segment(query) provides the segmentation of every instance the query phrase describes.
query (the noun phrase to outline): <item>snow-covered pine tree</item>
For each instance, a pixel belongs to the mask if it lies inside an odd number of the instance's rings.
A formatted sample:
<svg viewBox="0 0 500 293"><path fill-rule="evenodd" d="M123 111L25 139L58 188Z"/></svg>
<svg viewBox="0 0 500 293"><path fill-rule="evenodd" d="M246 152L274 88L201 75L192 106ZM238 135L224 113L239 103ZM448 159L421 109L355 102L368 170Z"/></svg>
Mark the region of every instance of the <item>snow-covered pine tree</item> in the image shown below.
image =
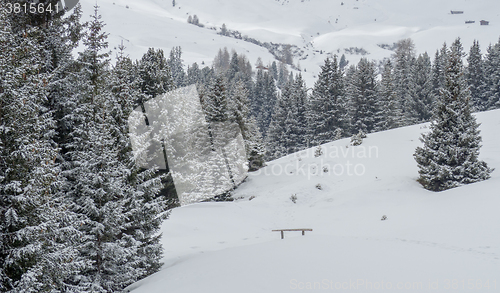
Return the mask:
<svg viewBox="0 0 500 293"><path fill-rule="evenodd" d="M384 64L384 65L380 83L378 89L378 94L379 98L377 102L378 113L376 115L376 131L381 131L396 128L402 126L403 117L399 100L395 91L395 85L394 83L392 62L388 59Z"/></svg>
<svg viewBox="0 0 500 293"><path fill-rule="evenodd" d="M366 133L369 133L375 130L376 122L376 113L378 113L377 104L377 87L375 66L374 62L370 62L366 58L362 58L358 64L354 73L349 80L347 91L349 102L349 113L351 117L351 130L353 134L362 131Z"/></svg>
<svg viewBox="0 0 500 293"><path fill-rule="evenodd" d="M79 90L75 98L77 103L71 117L75 124L71 133L71 141L67 143L68 155L68 166L65 174L69 180L65 190L67 195L72 201L72 209L84 220L78 229L84 234L78 247L79 253L78 259L86 264L71 279L74 291L83 292L107 292L118 291L130 284L158 270L160 266L161 250L157 234L166 207L164 199L156 197L162 185L160 178L152 178L156 170L150 170L137 174L137 168L132 169L130 152L124 153L125 138L123 132L124 111L117 96L126 97L126 91L112 93L108 83L110 78L109 63L109 54L107 50L106 34L102 31L104 25L96 7L84 39L85 50L78 57L79 71L77 78ZM117 91L115 82L113 90Z"/></svg>
<svg viewBox="0 0 500 293"><path fill-rule="evenodd" d="M410 116L406 113L407 111L407 103L412 99L410 93L415 90L411 87L415 85L412 79L412 68L414 65L416 58L415 49L415 45L411 39L404 39L397 42L397 47L395 53L393 57L394 61L394 68L393 72L396 86L395 88L403 113L406 117ZM405 121L405 124L409 124L411 121Z"/></svg>
<svg viewBox="0 0 500 293"><path fill-rule="evenodd" d="M236 76L236 75L240 70L238 55L236 52L233 52L228 69L226 73L226 76L229 83L231 83Z"/></svg>
<svg viewBox="0 0 500 293"><path fill-rule="evenodd" d="M409 91L408 99L406 102L406 118L409 123L414 124L425 122L429 120L432 116L434 104L434 98L432 92L432 68L431 61L427 53L419 55L411 69L411 79L407 82L410 82L412 86L408 87Z"/></svg>
<svg viewBox="0 0 500 293"><path fill-rule="evenodd" d="M440 94L440 89L445 86L445 72L447 67L448 57L448 50L447 45L448 44L444 43L441 49L436 51L432 69L432 83L433 93L436 100Z"/></svg>
<svg viewBox="0 0 500 293"><path fill-rule="evenodd" d="M188 65L187 72L187 80L186 85L191 85L196 84L201 81L201 71L197 63L196 62L189 66Z"/></svg>
<svg viewBox="0 0 500 293"><path fill-rule="evenodd" d="M171 49L169 58L167 61L168 66L171 72L171 75L176 88L178 88L182 87L186 85L186 75L183 68L182 59L182 51L180 46L178 46Z"/></svg>
<svg viewBox="0 0 500 293"><path fill-rule="evenodd" d="M64 117L72 112L75 105L71 97L76 90L73 80L73 74L76 69L75 63L72 51L77 47L82 35L83 27L80 21L81 17L81 5L78 3L68 16L54 17L44 26L40 26L44 35L42 45L44 49L44 63L43 72L50 72L51 78L47 80L48 100L48 108L54 112L54 117L57 124L57 132L54 139L57 144L62 147L61 155L58 160L64 160L65 151L64 146L67 141L72 125L71 121L67 121Z"/></svg>
<svg viewBox="0 0 500 293"><path fill-rule="evenodd" d="M269 70L271 75L274 79L276 82L278 79L278 69L276 61L273 61L271 65Z"/></svg>
<svg viewBox="0 0 500 293"><path fill-rule="evenodd" d="M208 92L204 98L202 104L205 114L207 121L212 122L221 122L228 121L231 117L233 113L229 113L228 105L227 88L226 81L223 75L219 74L213 79Z"/></svg>
<svg viewBox="0 0 500 293"><path fill-rule="evenodd" d="M488 102L485 98L485 81L484 64L479 43L476 39L470 49L469 55L467 59L468 65L466 69L466 78L468 83L470 87L471 95L471 104L474 108L475 111L483 111L487 109Z"/></svg>
<svg viewBox="0 0 500 293"><path fill-rule="evenodd" d="M165 58L163 50L159 49L149 48L136 65L141 91L143 94L138 102L141 105L148 100L163 94L176 88L172 78L171 71Z"/></svg>
<svg viewBox="0 0 500 293"><path fill-rule="evenodd" d="M339 62L339 66L342 71L349 63L350 62L346 60L345 54L342 54L342 55Z"/></svg>
<svg viewBox="0 0 500 293"><path fill-rule="evenodd" d="M291 90L292 84L288 82L283 88L280 94L275 105L268 133L265 139L267 150L267 158L272 159L278 158L288 154L288 149L286 133L286 123L288 112L293 105L291 97Z"/></svg>
<svg viewBox="0 0 500 293"><path fill-rule="evenodd" d="M124 266L131 272L130 276L131 280L139 280L158 271L161 265L162 248L159 239L158 231L162 222L166 217L164 213L167 204L169 207L177 205L177 198L166 196L158 193L165 187L154 168L144 170L135 163L129 136L129 128L128 119L130 114L136 106L136 97L141 94L138 80L133 77L133 62L124 53L125 48L122 44L116 60L116 64L111 72L110 87L111 91L110 108L110 115L114 118L115 130L112 134L116 139L116 143L119 148L118 158L127 175L125 179L127 200L123 212L126 216L126 224L121 228L123 232L121 242L136 249L135 254L130 254L127 258L128 264Z"/></svg>
<svg viewBox="0 0 500 293"><path fill-rule="evenodd" d="M48 94L47 83L51 75L43 72L45 61L41 44L43 33L39 27L33 27L27 23L14 29L11 25L13 15L8 15L3 8L0 12L0 220L0 292L63 292L68 290L66 279L77 270L79 263L75 258L77 254L75 243L80 234L71 226L78 223L73 213L66 211L69 205L59 187L64 183L59 164L56 159L60 150L53 140L55 132L55 122L50 111L46 108Z"/></svg>
<svg viewBox="0 0 500 293"><path fill-rule="evenodd" d="M299 73L295 78L292 88L292 97L293 105L290 113L293 115L290 118L292 122L287 125L290 130L289 134L296 137L295 142L293 139L290 145L291 151L294 152L305 149L309 146L308 133L307 110L309 103L305 81L303 79L301 74Z"/></svg>
<svg viewBox="0 0 500 293"><path fill-rule="evenodd" d="M255 171L264 165L265 146L264 148L261 134L257 127L255 118L249 116L249 109L248 92L243 81L238 81L231 87L229 102L230 100L230 110L233 114L231 116L238 125L244 140L245 144L246 153L249 165L249 171Z"/></svg>
<svg viewBox="0 0 500 293"><path fill-rule="evenodd" d="M280 61L278 65L278 79L276 80L276 84L279 89L283 89L283 87L287 84L289 73L286 64Z"/></svg>
<svg viewBox="0 0 500 293"><path fill-rule="evenodd" d="M327 58L324 65L321 68L321 72L316 82L310 99L307 113L310 141L313 145L322 144L332 141L335 137L336 129L346 130L347 110L347 106L345 100L345 96L343 80L343 74L338 66L336 57L335 55L333 60Z"/></svg>
<svg viewBox="0 0 500 293"><path fill-rule="evenodd" d="M215 73L219 74L221 73L225 73L229 67L230 61L230 55L226 47L222 48L224 49L219 49L218 53L214 59L213 64L213 68L215 72Z"/></svg>
<svg viewBox="0 0 500 293"><path fill-rule="evenodd" d="M214 192L217 198L226 198L226 194L229 188L234 188L236 187L229 161L224 146L220 144L225 142L225 138L231 135L225 131L232 131L227 123L235 120L235 114L241 114L234 110L238 107L235 102L230 100L228 96L227 82L223 74L218 74L212 81L207 91L202 97L202 106L208 126L212 154L210 157L212 161L207 161L208 165L203 167L213 174L207 177L216 179L212 185L214 188ZM221 183L231 182L231 187ZM222 178L214 178L219 176Z"/></svg>
<svg viewBox="0 0 500 293"><path fill-rule="evenodd" d="M251 100L252 110L252 116L256 117L257 123L262 134L265 136L269 127L270 121L271 121L272 111L276 102L276 94L277 90L275 85L274 78L266 71L259 69L257 72L256 79L252 96Z"/></svg>
<svg viewBox="0 0 500 293"><path fill-rule="evenodd" d="M486 110L491 110L500 107L500 41L496 44L488 46L486 57L484 62L485 78L485 99L487 99L487 103Z"/></svg>
<svg viewBox="0 0 500 293"><path fill-rule="evenodd" d="M485 162L478 159L481 140L479 126L471 112L470 99L470 92L466 81L462 62L463 52L459 38L452 45L448 53L448 65L445 72L445 85L441 90L434 116L434 120L431 124L429 133L422 136L423 147L417 147L414 157L418 164L420 176L418 180L425 188L434 191L440 191L466 184L477 182L489 178L492 171Z"/></svg>

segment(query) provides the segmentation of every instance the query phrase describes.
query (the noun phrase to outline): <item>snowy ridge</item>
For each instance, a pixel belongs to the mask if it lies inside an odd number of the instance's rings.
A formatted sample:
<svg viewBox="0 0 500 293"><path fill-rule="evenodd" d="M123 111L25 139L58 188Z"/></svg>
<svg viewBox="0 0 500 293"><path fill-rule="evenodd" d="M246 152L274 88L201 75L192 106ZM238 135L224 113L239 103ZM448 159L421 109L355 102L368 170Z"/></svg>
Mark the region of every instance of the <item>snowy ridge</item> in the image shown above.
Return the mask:
<svg viewBox="0 0 500 293"><path fill-rule="evenodd" d="M356 63L363 55L346 53L347 48L362 48L369 53L366 58L380 60L391 55L393 51L382 48L404 38L412 38L415 42L418 53L428 52L431 56L445 42L450 43L460 36L466 49L471 46L474 39L479 40L483 50L491 43L495 43L499 39L500 13L500 2L495 0L398 1L392 0L347 0L339 1L317 0L304 1L294 0L285 1L259 0L254 1L176 0L175 8L169 0L147 0L138 2L130 0L99 0L99 4L110 35L110 46L118 46L123 39L127 52L134 59L139 59L149 47L163 48L167 53L175 46L182 46L185 65L195 62L209 64L220 47L234 48L237 52L246 54L254 65L259 56L266 63L275 59L267 49L245 41L219 35L223 23L227 28L263 42L291 44L303 51L293 59L296 66L299 62L307 83L311 86L327 54L345 54L351 64ZM83 0L84 18L91 14L94 1ZM203 28L187 23L187 17L197 15ZM463 14L452 15L450 10L462 10ZM489 26L480 26L480 20L490 21ZM472 19L475 23L465 24Z"/></svg>
<svg viewBox="0 0 500 293"><path fill-rule="evenodd" d="M162 271L129 287L134 292L185 292L292 292L309 287L318 290L353 290L357 292L484 292L499 291L498 266L500 262L499 203L500 174L494 170L491 179L438 193L427 191L416 182L418 171L413 155L421 133L429 130L426 123L368 135L360 147L348 146L348 138L323 145L323 155L314 157L314 148L269 162L260 172L252 173L247 181L235 193L236 202L195 204L176 209L163 226L163 244L165 248L165 264ZM498 170L500 163L498 129L500 122L500 110L478 113L483 142L480 159ZM284 240L280 240L279 234L270 230L282 228L313 228L302 237L300 232L286 232ZM294 193L298 199L295 204L289 199ZM328 173L323 172L323 167L328 167ZM388 219L381 221L383 214Z"/></svg>

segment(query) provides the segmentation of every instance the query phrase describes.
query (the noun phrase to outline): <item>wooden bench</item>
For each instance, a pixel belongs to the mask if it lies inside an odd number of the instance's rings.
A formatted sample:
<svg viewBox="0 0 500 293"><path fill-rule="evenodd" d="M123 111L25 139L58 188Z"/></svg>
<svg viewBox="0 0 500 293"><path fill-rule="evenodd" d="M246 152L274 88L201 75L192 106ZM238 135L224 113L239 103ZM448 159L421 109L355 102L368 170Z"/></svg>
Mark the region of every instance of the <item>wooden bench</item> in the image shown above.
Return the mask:
<svg viewBox="0 0 500 293"><path fill-rule="evenodd" d="M287 231L302 231L302 235L305 235L305 231L313 231L312 229L308 228L303 228L299 229L280 229L272 230L272 232L281 232L281 239L284 239L284 232Z"/></svg>

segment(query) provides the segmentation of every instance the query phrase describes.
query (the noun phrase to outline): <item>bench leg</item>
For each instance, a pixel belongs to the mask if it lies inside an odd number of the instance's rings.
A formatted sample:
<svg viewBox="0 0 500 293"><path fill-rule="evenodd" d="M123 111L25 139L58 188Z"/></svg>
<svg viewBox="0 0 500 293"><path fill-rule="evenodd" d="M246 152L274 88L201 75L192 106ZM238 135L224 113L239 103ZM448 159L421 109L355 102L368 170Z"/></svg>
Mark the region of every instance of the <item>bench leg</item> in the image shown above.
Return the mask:
<svg viewBox="0 0 500 293"><path fill-rule="evenodd" d="M281 239L284 239L284 231L281 231Z"/></svg>

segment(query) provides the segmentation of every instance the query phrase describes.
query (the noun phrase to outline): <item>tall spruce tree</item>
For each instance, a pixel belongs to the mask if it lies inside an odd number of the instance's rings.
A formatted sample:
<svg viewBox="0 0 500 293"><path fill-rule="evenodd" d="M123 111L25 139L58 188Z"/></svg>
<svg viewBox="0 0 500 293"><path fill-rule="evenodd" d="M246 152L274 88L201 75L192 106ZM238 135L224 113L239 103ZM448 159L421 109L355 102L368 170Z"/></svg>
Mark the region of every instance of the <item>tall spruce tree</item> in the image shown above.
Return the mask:
<svg viewBox="0 0 500 293"><path fill-rule="evenodd" d="M301 74L299 73L296 77L292 87L292 102L293 102L289 118L293 121L289 126L290 135L295 137L295 140L292 140L290 144L292 152L295 152L307 148L310 144L308 136L307 111L309 103L305 81L303 79Z"/></svg>
<svg viewBox="0 0 500 293"><path fill-rule="evenodd" d="M374 131L376 127L376 113L378 113L377 104L377 87L375 66L374 62L370 62L366 58L362 58L354 71L349 78L347 93L349 101L349 112L351 120L351 133L356 134L360 131L367 133Z"/></svg>
<svg viewBox="0 0 500 293"><path fill-rule="evenodd" d="M434 106L434 98L432 92L432 68L431 61L427 53L419 55L411 69L411 79L407 81L411 84L408 88L409 92L408 99L406 102L406 118L409 123L415 124L427 121L432 117L432 113Z"/></svg>
<svg viewBox="0 0 500 293"><path fill-rule="evenodd" d="M275 159L287 155L289 152L289 147L286 135L287 119L288 112L291 108L293 104L291 96L292 95L291 90L292 85L289 81L283 88L280 94L275 105L268 133L265 139L267 150L266 149L268 159Z"/></svg>
<svg viewBox="0 0 500 293"><path fill-rule="evenodd" d="M347 104L345 100L345 96L343 80L343 74L338 66L336 57L335 55L333 60L327 58L324 65L321 68L321 72L316 82L309 102L308 113L307 112L308 120L309 133L311 144L316 145L325 143L334 140L336 134L339 129L345 132L347 116Z"/></svg>
<svg viewBox="0 0 500 293"><path fill-rule="evenodd" d="M161 188L160 178L153 178L155 170L150 170L137 174L137 168L131 169L131 152L124 153L127 144L124 132L124 114L132 109L121 109L128 104L116 98L128 96L126 90L113 93L107 82L110 78L109 57L106 40L107 35L102 30L103 26L97 5L84 40L85 49L78 58L79 68L78 81L79 90L75 100L77 104L71 116L74 124L70 140L67 145L68 153L67 169L65 173L69 181L65 189L67 196L72 199L72 210L80 215L83 221L79 228L83 236L78 247L79 258L85 265L80 268L80 272L72 277L73 290L80 292L105 292L118 291L130 284L158 270L160 266L161 250L157 234L166 207L164 199L156 196ZM116 90L116 83L112 90Z"/></svg>
<svg viewBox="0 0 500 293"><path fill-rule="evenodd" d="M379 87L378 88L378 94L379 98L377 101L378 112L376 116L376 131L381 131L396 128L402 126L403 116L398 98L395 89L395 83L393 75L393 69L391 61L387 60L384 64L383 70Z"/></svg>
<svg viewBox="0 0 500 293"><path fill-rule="evenodd" d="M272 114L272 110L276 102L276 88L274 80L270 73L260 68L257 72L256 79L252 96L251 100L252 110L252 114L256 119L261 133L265 136L267 132L271 119Z"/></svg>
<svg viewBox="0 0 500 293"><path fill-rule="evenodd" d="M171 49L170 53L169 58L167 61L167 63L171 72L171 75L174 83L177 88L182 87L186 85L186 74L184 71L182 61L182 51L180 46L178 46Z"/></svg>
<svg viewBox="0 0 500 293"><path fill-rule="evenodd" d="M478 159L481 140L479 126L471 112L470 99L470 92L464 74L464 70L462 62L463 53L462 46L458 38L452 45L447 54L448 60L445 75L445 86L441 89L433 122L431 124L429 133L422 136L423 147L417 147L414 157L418 164L420 177L418 181L427 189L434 191L440 191L466 184L477 182L489 178L492 171L485 162Z"/></svg>
<svg viewBox="0 0 500 293"><path fill-rule="evenodd" d="M483 61L479 43L476 39L470 49L469 55L467 59L468 65L466 71L466 78L468 83L470 87L471 95L471 101L472 105L476 111L482 111L486 110L488 105L488 101L485 95L485 82L484 61Z"/></svg>
<svg viewBox="0 0 500 293"><path fill-rule="evenodd" d="M498 43L488 46L487 53L484 64L485 76L485 99L487 99L487 103L486 110L490 110L498 108L500 105L500 44L500 40Z"/></svg>
<svg viewBox="0 0 500 293"><path fill-rule="evenodd" d="M396 92L400 101L401 108L406 117L412 116L410 115L412 114L406 113L409 108L407 104L412 100L411 94L413 90L414 83L412 77L412 71L416 60L415 49L415 45L411 39L404 39L397 42L397 48L393 57L394 61L394 76L396 83ZM405 121L405 125L411 123L411 121Z"/></svg>
<svg viewBox="0 0 500 293"><path fill-rule="evenodd" d="M308 100L306 91L305 84L300 74L298 74L294 81L288 83L283 89L280 97L276 103L269 128L269 133L266 139L266 144L268 148L268 157L273 159L304 149L308 146L306 112Z"/></svg>
<svg viewBox="0 0 500 293"><path fill-rule="evenodd" d="M34 27L27 23L15 29L10 25L14 23L10 18L15 15L8 15L4 9L0 12L0 291L19 292L60 292L68 290L67 278L77 271L80 264L76 259L77 252L74 244L80 235L73 226L79 220L68 210L69 204L59 187L65 182L61 174L60 164L56 160L60 150L54 142L55 124L51 111L46 107L48 92L47 84L52 76L43 70L45 63L42 44L43 33L39 27Z"/></svg>
<svg viewBox="0 0 500 293"><path fill-rule="evenodd" d="M441 88L445 86L445 72L447 67L448 57L448 50L447 45L448 44L444 43L441 49L436 51L436 52L433 64L432 73L433 94L436 99L440 94Z"/></svg>
<svg viewBox="0 0 500 293"><path fill-rule="evenodd" d="M249 165L249 171L256 171L264 165L265 148L262 140L262 136L257 126L255 118L249 115L249 103L248 99L249 91L247 90L243 81L237 81L232 87L230 91L230 98L229 96L231 116L234 121L238 124L245 143L246 153Z"/></svg>

